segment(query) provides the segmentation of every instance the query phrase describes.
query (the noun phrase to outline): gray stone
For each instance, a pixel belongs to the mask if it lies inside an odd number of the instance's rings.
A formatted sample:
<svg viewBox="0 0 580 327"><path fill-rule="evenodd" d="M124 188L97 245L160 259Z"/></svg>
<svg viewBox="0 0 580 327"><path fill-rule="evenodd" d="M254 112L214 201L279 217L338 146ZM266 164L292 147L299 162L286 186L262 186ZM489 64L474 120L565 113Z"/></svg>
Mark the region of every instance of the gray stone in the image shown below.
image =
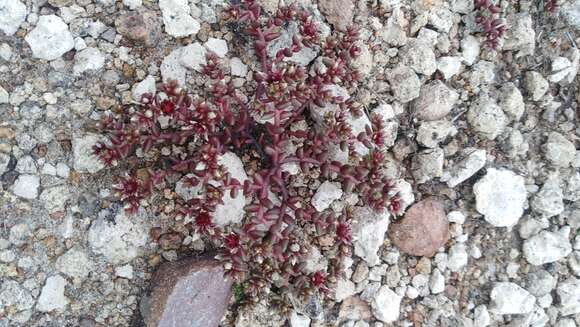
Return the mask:
<svg viewBox="0 0 580 327"><path fill-rule="evenodd" d="M17 281L11 280L7 278L3 278L0 288L0 308L5 309L11 306L16 313L25 311L29 310L33 307L35 302L34 299L28 290L21 286Z"/></svg>
<svg viewBox="0 0 580 327"><path fill-rule="evenodd" d="M435 178L443 176L444 153L442 149L438 148L434 148L421 151L414 155L411 168L413 176L416 182L420 184L427 182Z"/></svg>
<svg viewBox="0 0 580 327"><path fill-rule="evenodd" d="M572 1L570 2L565 2L562 6L559 12L567 23L571 26L573 26L576 30L580 30L580 4L576 1Z"/></svg>
<svg viewBox="0 0 580 327"><path fill-rule="evenodd" d="M114 223L102 218L98 218L91 226L89 230L88 237L89 244L93 252L104 256L107 262L114 264L120 264L127 263L141 254L148 239L148 225L141 213L131 217L127 217L125 213L121 210L115 217Z"/></svg>
<svg viewBox="0 0 580 327"><path fill-rule="evenodd" d="M418 118L423 120L430 121L441 119L448 115L458 99L458 93L448 87L442 82L438 80L435 80L423 86L420 91L420 96L414 103L415 111Z"/></svg>
<svg viewBox="0 0 580 327"><path fill-rule="evenodd" d="M496 66L493 62L482 60L472 65L471 74L469 77L469 85L474 88L477 88L481 86L492 84L495 82L495 74Z"/></svg>
<svg viewBox="0 0 580 327"><path fill-rule="evenodd" d="M62 273L70 277L75 278L82 279L86 278L93 269L93 265L91 261L90 262L86 253L76 248L72 248L58 258L56 262L56 268Z"/></svg>
<svg viewBox="0 0 580 327"><path fill-rule="evenodd" d="M1 85L0 87L0 104L10 103L9 102L9 94Z"/></svg>
<svg viewBox="0 0 580 327"><path fill-rule="evenodd" d="M519 121L522 116L525 110L525 106L522 95L519 90L514 84L510 82L503 85L500 90L500 97L499 102L502 109L511 120Z"/></svg>
<svg viewBox="0 0 580 327"><path fill-rule="evenodd" d="M559 311L561 316L566 316L580 313L580 280L574 277L569 277L569 278L559 283L557 289L557 293L560 299Z"/></svg>
<svg viewBox="0 0 580 327"><path fill-rule="evenodd" d="M70 301L64 295L66 285L68 284L66 280L58 274L54 276L48 277L39 297L36 307L37 311L46 312L56 311L63 312Z"/></svg>
<svg viewBox="0 0 580 327"><path fill-rule="evenodd" d="M499 282L501 283L496 283L490 294L493 312L501 315L508 314L522 314L531 312L534 308L536 298L524 289L516 284L507 282Z"/></svg>
<svg viewBox="0 0 580 327"><path fill-rule="evenodd" d="M50 212L59 211L64 211L66 203L70 198L72 194L68 185L60 185L44 189L40 195L40 199L44 204L45 208Z"/></svg>
<svg viewBox="0 0 580 327"><path fill-rule="evenodd" d="M99 159L93 152L93 146L100 140L100 136L93 134L87 134L83 135L74 135L72 140L73 156L73 167L77 172L86 173L94 173L104 168L104 164Z"/></svg>
<svg viewBox="0 0 580 327"><path fill-rule="evenodd" d="M535 46L535 33L530 13L526 12L522 12L514 15L507 18L508 26L503 46L503 50L512 50L519 51L518 56L530 55L533 54Z"/></svg>
<svg viewBox="0 0 580 327"><path fill-rule="evenodd" d="M533 101L538 101L545 95L549 88L549 83L539 72L531 71L526 73L524 80L524 85L529 94L530 94Z"/></svg>
<svg viewBox="0 0 580 327"><path fill-rule="evenodd" d="M400 54L403 64L413 69L416 73L428 76L432 75L437 70L437 64L434 52L430 46L424 42L413 40L400 50Z"/></svg>
<svg viewBox="0 0 580 327"><path fill-rule="evenodd" d="M539 192L536 194L531 202L531 206L534 211L542 216L547 218L558 215L564 211L563 192L560 186L560 181L558 175L551 175L546 181Z"/></svg>
<svg viewBox="0 0 580 327"><path fill-rule="evenodd" d="M454 135L457 133L457 129L454 127L453 123L447 120L436 120L434 121L430 121L422 122L418 129L416 138L419 143L424 146L430 148L436 148L439 144L449 137Z"/></svg>
<svg viewBox="0 0 580 327"><path fill-rule="evenodd" d="M408 21L406 18L404 13L399 6L398 6L393 9L392 13L388 19L385 27L380 30L380 36L383 41L388 44L394 46L401 46L406 44L408 39L407 35Z"/></svg>
<svg viewBox="0 0 580 327"><path fill-rule="evenodd" d="M105 60L104 56L98 48L89 47L75 54L75 64L73 70L76 75L79 75L87 71L95 71L100 69L104 66Z"/></svg>
<svg viewBox="0 0 580 327"><path fill-rule="evenodd" d="M557 132L551 132L548 136L547 142L545 143L543 147L545 154L546 159L555 166L560 167L568 167L573 160L575 160L576 154L576 149L573 143L569 141L566 137L561 134Z"/></svg>
<svg viewBox="0 0 580 327"><path fill-rule="evenodd" d="M460 184L474 175L485 166L487 151L480 149L473 149L469 148L464 151L468 153L466 157L442 173L441 181L446 182L448 186L452 188Z"/></svg>
<svg viewBox="0 0 580 327"><path fill-rule="evenodd" d="M182 48L179 48L174 50L168 55L164 58L161 64L160 69L162 78L165 83L172 81L176 81L179 85L184 86L185 84L186 68L181 64Z"/></svg>
<svg viewBox="0 0 580 327"><path fill-rule="evenodd" d="M559 232L542 231L538 234L524 241L523 248L524 256L529 263L533 265L542 265L548 263L555 262L569 255L572 251L572 247L569 240L566 236Z"/></svg>
<svg viewBox="0 0 580 327"><path fill-rule="evenodd" d="M485 95L479 97L471 106L467 114L467 120L475 132L482 138L489 140L493 140L503 132L508 122L506 116L502 110L492 99Z"/></svg>
<svg viewBox="0 0 580 327"><path fill-rule="evenodd" d="M179 38L197 34L201 27L200 23L190 15L191 11L188 0L159 0L159 6L161 10L165 27L165 31L173 37Z"/></svg>
<svg viewBox="0 0 580 327"><path fill-rule="evenodd" d="M485 220L496 227L510 227L515 225L523 214L524 206L527 196L527 192L525 187L524 178L508 170L499 170L494 168L490 168L485 176L478 181L473 187L476 199L476 207L477 211L484 215Z"/></svg>
<svg viewBox="0 0 580 327"><path fill-rule="evenodd" d="M0 2L0 30L8 36L15 34L21 24L25 21L27 13L26 5L19 0L5 0Z"/></svg>
<svg viewBox="0 0 580 327"><path fill-rule="evenodd" d="M40 16L36 27L26 35L25 39L32 51L34 57L37 58L47 60L53 60L58 58L74 48L74 39L68 28L67 24L59 17L55 15Z"/></svg>
<svg viewBox="0 0 580 327"><path fill-rule="evenodd" d="M557 279L545 270L538 270L527 275L527 280L526 289L532 294L537 297L541 297L551 292L555 288L557 283Z"/></svg>
<svg viewBox="0 0 580 327"><path fill-rule="evenodd" d="M233 281L224 277L224 271L220 263L212 259L205 259L190 258L182 260L163 264L155 273L152 278L150 295L142 300L141 306L144 323L148 327L161 327L165 326L182 327L217 327L225 313L231 294L231 288Z"/></svg>
<svg viewBox="0 0 580 327"><path fill-rule="evenodd" d="M402 103L406 103L411 101L416 98L420 96L421 85L419 79L416 74L412 69L407 66L401 66L396 68L388 70L386 74L393 93L395 98Z"/></svg>

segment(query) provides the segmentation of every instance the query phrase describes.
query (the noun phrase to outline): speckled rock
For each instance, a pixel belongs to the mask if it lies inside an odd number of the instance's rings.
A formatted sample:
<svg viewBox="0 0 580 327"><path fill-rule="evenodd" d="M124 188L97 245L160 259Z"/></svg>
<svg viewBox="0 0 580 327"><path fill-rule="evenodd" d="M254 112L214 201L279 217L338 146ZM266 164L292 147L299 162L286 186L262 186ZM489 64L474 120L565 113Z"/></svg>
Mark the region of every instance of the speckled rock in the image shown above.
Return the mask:
<svg viewBox="0 0 580 327"><path fill-rule="evenodd" d="M165 326L180 327L217 327L225 313L231 294L231 288L233 281L224 277L224 271L220 263L212 259L205 259L190 258L182 260L163 264L155 273L152 279L150 293L142 302L142 314L146 327L161 327Z"/></svg>

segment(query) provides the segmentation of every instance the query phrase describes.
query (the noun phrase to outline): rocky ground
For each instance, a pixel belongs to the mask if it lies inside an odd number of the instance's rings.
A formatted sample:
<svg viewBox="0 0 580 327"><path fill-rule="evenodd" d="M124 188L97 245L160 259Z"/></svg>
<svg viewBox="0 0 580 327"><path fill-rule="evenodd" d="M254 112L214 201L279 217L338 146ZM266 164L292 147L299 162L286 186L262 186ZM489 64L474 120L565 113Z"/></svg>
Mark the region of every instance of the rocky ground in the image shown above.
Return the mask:
<svg viewBox="0 0 580 327"><path fill-rule="evenodd" d="M361 29L363 54L357 63L365 79L354 96L370 112L379 112L385 119L390 152L384 165L394 179L404 180L409 187L407 202L416 202L401 220L358 226L353 259L332 296L315 313L296 304L295 309L285 313L265 300L254 306L231 306L223 326L424 326L577 326L580 322L580 178L579 80L580 1L558 1L554 12L545 12L543 1L498 1L508 29L495 52L484 45L471 0L368 1L342 0L298 0L328 29L354 21ZM139 302L155 268L162 262L176 260L182 253L162 249L150 239L149 228L160 223L145 210L128 218L111 193L111 178L119 172L108 170L90 153L99 136L92 127L104 111L138 100L141 94L154 91L157 82L173 79L193 87L202 85L198 71L205 51L211 50L227 61L238 86L244 87L253 64L231 30L218 19L224 0L0 0L0 326L139 326ZM347 193L331 188L321 190L328 201L347 201ZM204 250L200 239L187 238L182 245L196 251ZM263 0L262 5L269 10L276 8L277 0Z"/></svg>

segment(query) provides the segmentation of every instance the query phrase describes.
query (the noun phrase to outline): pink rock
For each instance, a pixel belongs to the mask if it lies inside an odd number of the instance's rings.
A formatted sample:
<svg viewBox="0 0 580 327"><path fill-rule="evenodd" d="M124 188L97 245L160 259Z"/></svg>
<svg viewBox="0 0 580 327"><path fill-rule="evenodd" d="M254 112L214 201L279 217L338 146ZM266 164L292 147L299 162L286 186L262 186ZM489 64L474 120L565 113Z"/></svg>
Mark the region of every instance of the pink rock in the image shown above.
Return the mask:
<svg viewBox="0 0 580 327"><path fill-rule="evenodd" d="M390 225L389 230L389 235L394 244L404 253L416 256L423 256L432 257L440 247L441 247L448 241L449 235L449 226L444 207L442 202L434 198L428 198L417 203L410 207L401 221Z"/></svg>
<svg viewBox="0 0 580 327"><path fill-rule="evenodd" d="M147 327L217 327L221 320L227 308L231 294L232 281L223 277L224 272L220 263L212 259L189 258L184 260L163 264L155 273L152 279L152 285L150 295L143 300L142 305L143 320Z"/></svg>

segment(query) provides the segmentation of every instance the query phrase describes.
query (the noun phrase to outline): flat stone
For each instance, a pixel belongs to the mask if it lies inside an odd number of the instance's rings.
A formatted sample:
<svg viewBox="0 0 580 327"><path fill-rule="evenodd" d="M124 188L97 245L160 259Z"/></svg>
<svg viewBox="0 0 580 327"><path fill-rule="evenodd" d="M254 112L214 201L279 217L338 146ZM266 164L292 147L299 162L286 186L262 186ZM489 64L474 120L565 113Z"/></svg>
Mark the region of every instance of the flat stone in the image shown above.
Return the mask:
<svg viewBox="0 0 580 327"><path fill-rule="evenodd" d="M356 219L352 226L352 232L354 247L354 253L366 261L369 266L373 266L379 264L378 250L383 243L385 238L385 234L388 228L389 222L389 214L386 210L382 213L377 213L368 207L355 207L353 211L353 215Z"/></svg>
<svg viewBox="0 0 580 327"><path fill-rule="evenodd" d="M319 212L321 212L330 207L332 202L341 198L343 193L339 183L335 183L327 181L321 184L312 198L311 202L315 209Z"/></svg>
<svg viewBox="0 0 580 327"><path fill-rule="evenodd" d="M524 210L524 206L527 196L527 192L525 187L524 178L508 170L499 170L494 168L490 168L485 176L478 181L474 186L474 191L476 199L476 207L477 211L484 215L485 220L494 226L499 227L509 227L514 226L522 215Z"/></svg>
<svg viewBox="0 0 580 327"><path fill-rule="evenodd" d="M561 316L566 316L575 314L580 313L580 280L574 277L569 277L569 278L559 283L557 289L557 293L560 299L559 311Z"/></svg>
<svg viewBox="0 0 580 327"><path fill-rule="evenodd" d="M204 44L207 49L211 52L215 53L218 57L223 58L225 57L228 52L228 46L226 41L222 39L213 38L209 38Z"/></svg>
<svg viewBox="0 0 580 327"><path fill-rule="evenodd" d="M353 0L319 0L318 5L322 13L330 24L334 25L334 27L341 30L345 30L352 22L355 10L355 6Z"/></svg>
<svg viewBox="0 0 580 327"><path fill-rule="evenodd" d="M492 310L498 314L504 315L505 314L522 314L531 312L534 308L536 298L524 289L516 284L508 282L501 282L496 284L492 290L490 295L492 303Z"/></svg>
<svg viewBox="0 0 580 327"><path fill-rule="evenodd" d="M423 86L421 89L419 98L414 103L415 110L418 118L427 121L439 120L448 115L459 97L458 93L448 87L438 79Z"/></svg>
<svg viewBox="0 0 580 327"><path fill-rule="evenodd" d="M536 193L531 202L531 209L542 217L549 218L561 214L564 210L564 201L562 188L560 186L560 178L556 175L550 175L538 193Z"/></svg>
<svg viewBox="0 0 580 327"><path fill-rule="evenodd" d="M527 261L533 265L543 265L543 264L555 262L569 255L572 251L572 247L567 237L558 232L543 231L538 234L524 241L523 248L524 257L525 257Z"/></svg>
<svg viewBox="0 0 580 327"><path fill-rule="evenodd" d="M23 174L18 177L13 186L13 190L14 194L20 197L27 199L35 199L38 195L39 191L38 191L40 184L40 178L35 175Z"/></svg>
<svg viewBox="0 0 580 327"><path fill-rule="evenodd" d="M155 95L156 91L156 82L154 77L150 75L148 75L145 79L138 83L133 86L132 91L132 95L134 100L137 101L141 101L143 95L147 94L154 95Z"/></svg>
<svg viewBox="0 0 580 327"><path fill-rule="evenodd" d="M115 21L115 25L118 32L129 39L143 44L148 47L156 47L162 35L161 32L161 21L154 11L139 10L138 11L132 12L119 16Z"/></svg>
<svg viewBox="0 0 580 327"><path fill-rule="evenodd" d="M420 94L421 84L419 79L417 75L410 67L406 66L402 66L389 70L386 74L393 93L396 99L402 103L406 103L411 101L416 98L418 98Z"/></svg>
<svg viewBox="0 0 580 327"><path fill-rule="evenodd" d="M202 72L202 66L206 64L206 55L207 51L205 47L199 43L195 42L186 46L182 48L180 56L180 64L189 69L192 69L198 72Z"/></svg>
<svg viewBox="0 0 580 327"><path fill-rule="evenodd" d="M187 258L183 260L162 264L154 274L151 283L150 295L143 299L142 306L143 319L147 327L162 327L166 326L177 327L217 327L221 320L227 308L231 294L231 288L233 281L225 278L222 264L212 259Z"/></svg>
<svg viewBox="0 0 580 327"><path fill-rule="evenodd" d="M78 52L75 56L75 64L73 68L74 73L78 75L84 72L89 71L95 71L100 69L104 66L105 58L98 48L90 47Z"/></svg>
<svg viewBox="0 0 580 327"><path fill-rule="evenodd" d="M444 246L449 237L449 229L448 222L444 208L443 203L433 198L428 198L413 205L409 208L400 222L393 223L388 234L393 242L401 251L410 255L432 257L440 247Z"/></svg>
<svg viewBox="0 0 580 327"><path fill-rule="evenodd" d="M391 323L396 321L399 317L400 306L402 297L393 291L387 286L383 285L377 292L373 298L371 302L371 306L375 317L379 320L386 323Z"/></svg>
<svg viewBox="0 0 580 327"><path fill-rule="evenodd" d="M47 278L46 282L42 290L36 306L36 310L43 312L60 311L60 312L64 311L69 302L65 295L64 296L65 287L68 283L64 278L59 275L51 276L52 277Z"/></svg>
<svg viewBox="0 0 580 327"><path fill-rule="evenodd" d="M0 30L8 36L15 34L21 24L25 21L27 13L26 5L19 0L8 0L0 2Z"/></svg>
<svg viewBox="0 0 580 327"><path fill-rule="evenodd" d="M467 114L467 119L472 128L482 139L493 140L499 136L504 130L507 125L508 121L507 117L499 105L497 105L493 99L486 95L482 95L471 105Z"/></svg>
<svg viewBox="0 0 580 327"><path fill-rule="evenodd" d="M443 172L443 176L441 177L441 181L446 182L448 186L452 188L458 185L468 179L474 175L485 166L487 155L486 151L481 149L465 149L470 151L465 151L469 153L465 158L447 170Z"/></svg>
<svg viewBox="0 0 580 327"><path fill-rule="evenodd" d="M179 85L183 86L185 85L186 69L182 64L181 61L182 52L183 48L178 48L174 50L164 58L161 64L160 69L163 82L167 83L171 81L176 81Z"/></svg>

